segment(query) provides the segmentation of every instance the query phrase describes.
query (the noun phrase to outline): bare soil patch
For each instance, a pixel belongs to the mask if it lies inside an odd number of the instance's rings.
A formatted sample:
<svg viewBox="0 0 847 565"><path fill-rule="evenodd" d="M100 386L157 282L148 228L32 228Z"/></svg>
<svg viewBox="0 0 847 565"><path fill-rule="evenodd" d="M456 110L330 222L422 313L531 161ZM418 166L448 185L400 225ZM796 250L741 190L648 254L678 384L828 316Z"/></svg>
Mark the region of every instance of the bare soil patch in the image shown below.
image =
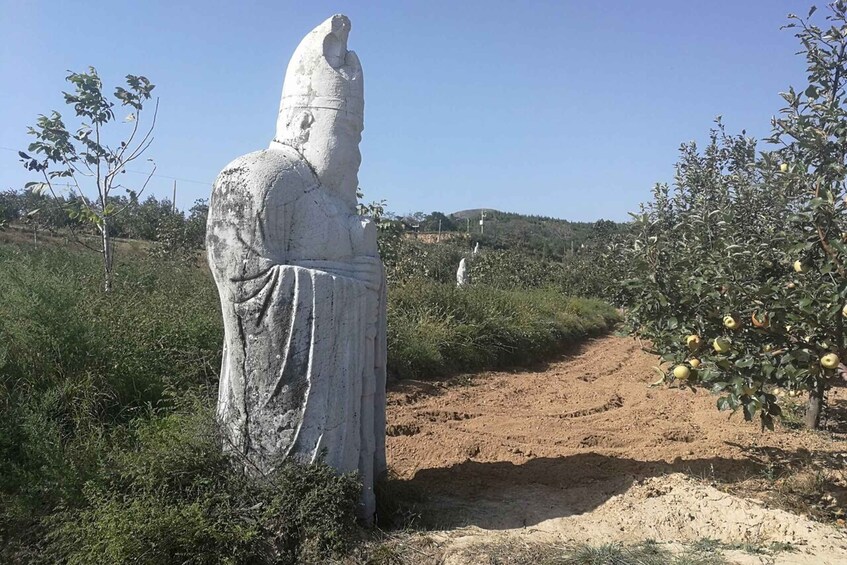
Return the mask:
<svg viewBox="0 0 847 565"><path fill-rule="evenodd" d="M632 544L649 538L662 542L687 543L707 539L717 540L726 547L765 547L775 543L799 551L777 554L775 563L847 563L847 538L843 526L843 510L847 504L847 437L842 419L847 408L847 391L842 387L831 392L830 430L815 433L780 424L775 432L762 431L757 422L745 423L740 415L717 412L714 398L708 391L648 386L656 379L655 358L643 352L631 338L608 336L591 341L556 361L532 370L487 373L434 382L402 381L393 384L389 394L389 464L402 482L426 494L425 522L439 531L434 535L442 556L460 563L469 546L490 543L493 538L517 536L533 541L606 543L614 540Z"/></svg>

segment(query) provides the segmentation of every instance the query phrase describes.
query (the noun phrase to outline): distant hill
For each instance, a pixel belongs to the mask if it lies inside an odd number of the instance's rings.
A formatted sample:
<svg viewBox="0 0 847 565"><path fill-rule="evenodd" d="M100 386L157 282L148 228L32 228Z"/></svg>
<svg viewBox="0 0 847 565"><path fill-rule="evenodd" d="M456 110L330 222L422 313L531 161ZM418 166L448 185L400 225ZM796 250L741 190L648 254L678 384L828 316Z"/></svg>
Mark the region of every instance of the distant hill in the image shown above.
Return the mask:
<svg viewBox="0 0 847 565"><path fill-rule="evenodd" d="M459 229L467 230L469 225L472 238L480 242L485 246L502 249L515 249L552 258L559 257L591 241L604 240L621 231L627 224L604 220L593 222L575 222L543 216L525 215L485 208L458 211L449 215ZM479 221L483 210L485 214L484 232L481 233Z"/></svg>

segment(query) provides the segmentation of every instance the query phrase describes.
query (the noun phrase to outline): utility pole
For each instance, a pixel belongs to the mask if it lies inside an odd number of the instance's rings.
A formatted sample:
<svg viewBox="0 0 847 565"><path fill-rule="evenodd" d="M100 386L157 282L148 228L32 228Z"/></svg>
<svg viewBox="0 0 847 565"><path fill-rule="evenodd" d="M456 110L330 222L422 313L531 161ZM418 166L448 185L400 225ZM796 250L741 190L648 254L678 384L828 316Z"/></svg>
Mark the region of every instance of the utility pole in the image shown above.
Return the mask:
<svg viewBox="0 0 847 565"><path fill-rule="evenodd" d="M439 219L438 228L437 242L440 242L440 238L442 229L442 221L443 220Z"/></svg>
<svg viewBox="0 0 847 565"><path fill-rule="evenodd" d="M467 222L467 232L469 235L470 231L470 217L466 218Z"/></svg>
<svg viewBox="0 0 847 565"><path fill-rule="evenodd" d="M479 222L480 226L480 231L481 235L484 235L484 222L485 216L484 211L485 210L481 211L481 214Z"/></svg>
<svg viewBox="0 0 847 565"><path fill-rule="evenodd" d="M175 179L173 182L173 187L172 208L172 214L176 214L176 198L177 182Z"/></svg>

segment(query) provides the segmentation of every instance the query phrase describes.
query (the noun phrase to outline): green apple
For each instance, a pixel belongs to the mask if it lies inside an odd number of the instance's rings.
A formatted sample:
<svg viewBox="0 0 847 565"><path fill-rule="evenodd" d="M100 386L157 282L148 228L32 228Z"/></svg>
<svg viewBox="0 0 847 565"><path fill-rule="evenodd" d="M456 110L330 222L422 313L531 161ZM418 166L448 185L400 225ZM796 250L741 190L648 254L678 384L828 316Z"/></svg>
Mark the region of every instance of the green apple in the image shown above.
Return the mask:
<svg viewBox="0 0 847 565"><path fill-rule="evenodd" d="M827 369L833 369L839 366L840 360L838 356L834 353L829 353L821 357L820 362L821 366Z"/></svg>
<svg viewBox="0 0 847 565"><path fill-rule="evenodd" d="M691 351L694 351L700 347L701 343L701 338L697 335L693 334L686 337L686 343L688 347Z"/></svg>
<svg viewBox="0 0 847 565"><path fill-rule="evenodd" d="M681 380L686 380L690 377L690 372L689 368L684 365L677 365L673 370L673 374L676 379Z"/></svg>
<svg viewBox="0 0 847 565"><path fill-rule="evenodd" d="M717 337L713 342L713 347L717 353L727 353L730 349L731 343L729 339L721 337Z"/></svg>

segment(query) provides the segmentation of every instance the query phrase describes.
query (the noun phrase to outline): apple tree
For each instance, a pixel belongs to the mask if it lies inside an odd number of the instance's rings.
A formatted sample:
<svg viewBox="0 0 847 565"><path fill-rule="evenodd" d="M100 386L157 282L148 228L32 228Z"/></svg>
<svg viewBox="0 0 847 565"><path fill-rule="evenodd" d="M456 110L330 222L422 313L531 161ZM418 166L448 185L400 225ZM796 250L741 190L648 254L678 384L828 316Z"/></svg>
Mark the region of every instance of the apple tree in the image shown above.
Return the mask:
<svg viewBox="0 0 847 565"><path fill-rule="evenodd" d="M847 146L846 74L847 3L833 3L824 28L810 23L814 7L805 19L791 14L787 27L795 30L808 64L808 84L801 90L790 89L781 95L787 103L773 121L770 142L778 148L759 153L753 139L727 135L720 121L702 151L694 144L683 145L673 187L656 186L653 200L635 216L633 244L623 253L630 275L623 285L630 329L651 341L653 349L666 364L665 378L708 387L720 395L717 408L741 410L748 421L758 414L763 425L772 429L774 418L782 414L775 388L809 392L805 424L811 428L819 428L829 386L844 374L839 360L845 359L844 318L847 314L847 187L845 181Z"/></svg>

